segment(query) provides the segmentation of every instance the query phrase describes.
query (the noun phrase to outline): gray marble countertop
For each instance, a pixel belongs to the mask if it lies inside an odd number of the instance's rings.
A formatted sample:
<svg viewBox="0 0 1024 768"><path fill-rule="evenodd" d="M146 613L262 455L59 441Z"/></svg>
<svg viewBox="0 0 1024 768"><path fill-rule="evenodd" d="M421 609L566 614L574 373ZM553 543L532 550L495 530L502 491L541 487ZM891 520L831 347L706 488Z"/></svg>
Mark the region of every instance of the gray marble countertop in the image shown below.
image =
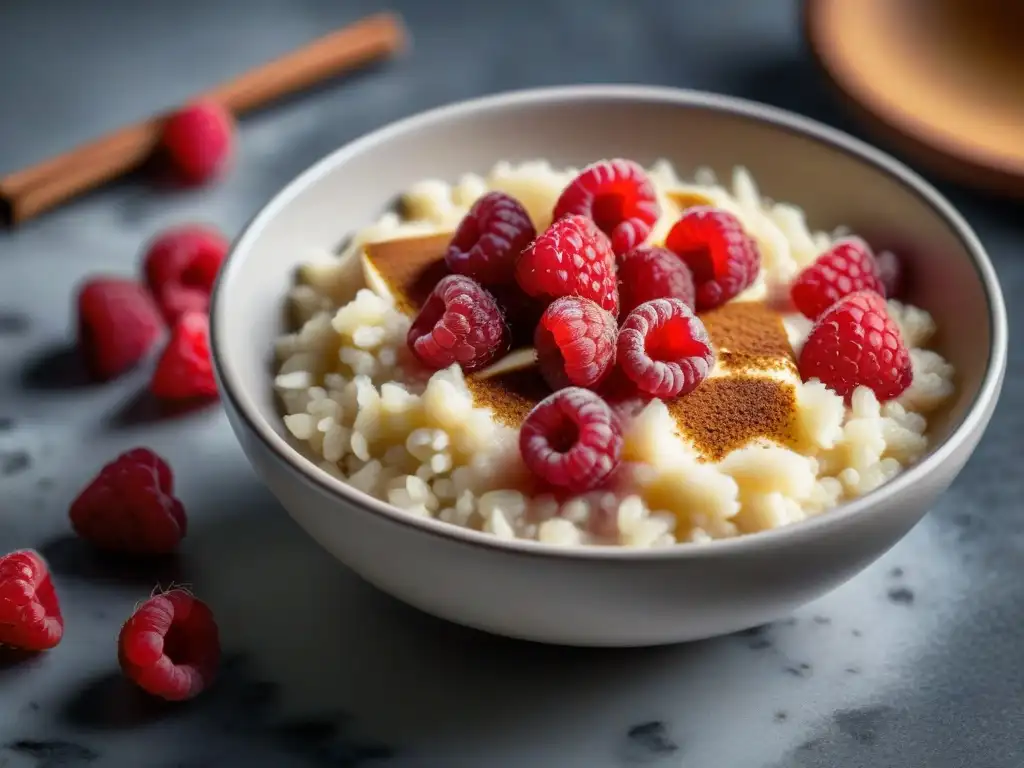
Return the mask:
<svg viewBox="0 0 1024 768"><path fill-rule="evenodd" d="M220 186L189 193L159 192L131 179L0 237L0 550L37 546L51 561L67 621L61 647L29 661L0 664L0 765L4 768L155 768L351 766L466 768L662 766L712 768L788 766L1018 768L1024 764L1024 666L1019 643L1024 622L1024 474L1018 466L1024 422L1024 355L1013 345L1002 403L983 443L951 491L907 538L863 574L819 603L760 631L668 649L621 652L548 648L501 640L443 624L385 598L339 566L299 530L255 479L218 408L161 421L139 396L146 370L104 387L85 386L69 353L71 292L78 279L98 271L132 273L141 243L164 225L198 217L234 233L271 194L315 159L369 129L426 107L495 90L566 82L644 82L715 90L763 100L850 128L801 49L794 1L736 0L726 3L590 0L501 3L403 0L392 4L404 12L417 42L412 57L299 98L244 121L237 169ZM182 1L61 3L4 2L0 11L0 174L157 110L381 5L353 0ZM161 572L110 566L69 535L67 503L104 460L141 443L170 459L193 524L179 560ZM216 610L229 659L217 688L187 706L157 706L140 698L118 675L114 639L122 621L156 583L190 583ZM1024 292L1024 225L1019 208L947 188L988 245L1009 298ZM1024 322L1024 304L1010 301L1012 329Z"/></svg>

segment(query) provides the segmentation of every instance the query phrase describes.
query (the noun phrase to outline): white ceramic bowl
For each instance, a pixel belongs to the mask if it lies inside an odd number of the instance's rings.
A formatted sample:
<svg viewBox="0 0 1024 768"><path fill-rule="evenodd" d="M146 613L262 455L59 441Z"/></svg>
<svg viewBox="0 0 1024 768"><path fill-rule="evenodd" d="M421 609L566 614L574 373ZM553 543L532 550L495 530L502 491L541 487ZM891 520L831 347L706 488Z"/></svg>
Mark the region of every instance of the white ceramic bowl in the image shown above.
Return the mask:
<svg viewBox="0 0 1024 768"><path fill-rule="evenodd" d="M223 400L231 424L256 471L296 521L333 555L377 587L431 614L494 633L552 643L595 646L643 646L705 638L770 621L840 585L878 557L913 527L962 468L986 428L999 394L1006 363L1007 321L997 278L983 248L965 221L929 184L895 160L850 137L806 119L747 101L673 89L613 86L586 86L528 91L495 96L434 110L376 131L336 151L299 176L262 209L237 240L216 287L212 310L212 347ZM272 344L280 333L283 301L304 248L335 248L347 234L371 222L411 183L428 177L454 180L465 171L485 172L497 160L549 159L556 165L579 165L607 156L625 156L646 164L665 156L683 173L704 164L726 175L736 163L749 167L766 196L802 205L815 229L845 224L883 244L903 245L914 275L910 300L932 312L940 328L939 350L957 368L957 394L949 411L932 422L933 449L922 461L876 491L818 517L791 526L734 539L668 549L564 548L527 541L511 541L405 514L334 479L296 451L286 439L271 387Z"/></svg>

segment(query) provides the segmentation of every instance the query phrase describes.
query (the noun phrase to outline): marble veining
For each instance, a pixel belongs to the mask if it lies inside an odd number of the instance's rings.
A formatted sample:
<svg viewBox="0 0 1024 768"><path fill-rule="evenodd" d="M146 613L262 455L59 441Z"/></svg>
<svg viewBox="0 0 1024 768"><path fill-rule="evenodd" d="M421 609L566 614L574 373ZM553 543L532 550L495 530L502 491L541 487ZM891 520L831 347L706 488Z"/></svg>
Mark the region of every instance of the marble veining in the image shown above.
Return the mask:
<svg viewBox="0 0 1024 768"><path fill-rule="evenodd" d="M190 192L155 191L139 178L121 183L0 237L0 539L3 550L33 546L49 557L68 627L61 647L43 657L0 653L0 767L5 768L207 768L212 766L410 768L620 768L958 767L1017 768L1023 764L1024 666L1020 664L1019 629L1024 619L1024 518L1018 513L1024 478L1016 466L1024 419L1024 355L1014 346L999 412L973 460L932 512L906 539L858 578L785 620L713 641L646 651L588 651L542 647L485 636L422 615L376 592L334 562L294 526L250 471L218 407L168 414L144 395L147 369L106 387L88 384L70 347L70 295L77 280L96 271L132 273L140 245L162 226L187 219L209 220L233 235L273 192L319 156L375 126L429 106L497 90L562 82L636 81L717 90L764 100L851 128L800 49L794 0L746 0L730 4L549 0L543 4L397 0L417 40L414 57L352 78L244 120L238 165L219 187ZM0 11L0 71L22 73L0 91L0 173L180 100L215 81L383 5L369 0L253 0L241 16L227 4L99 0L63 6L59 19L33 3L6 3ZM192 526L179 556L145 563L100 558L69 534L67 504L100 464L122 450L147 444L170 459ZM227 658L218 686L191 704L173 706L146 699L118 675L114 640L122 622L155 585L188 584L217 611ZM987 244L1009 297L1024 291L1024 226L1015 207L947 188ZM1017 302L1010 327L1021 328L1024 311Z"/></svg>

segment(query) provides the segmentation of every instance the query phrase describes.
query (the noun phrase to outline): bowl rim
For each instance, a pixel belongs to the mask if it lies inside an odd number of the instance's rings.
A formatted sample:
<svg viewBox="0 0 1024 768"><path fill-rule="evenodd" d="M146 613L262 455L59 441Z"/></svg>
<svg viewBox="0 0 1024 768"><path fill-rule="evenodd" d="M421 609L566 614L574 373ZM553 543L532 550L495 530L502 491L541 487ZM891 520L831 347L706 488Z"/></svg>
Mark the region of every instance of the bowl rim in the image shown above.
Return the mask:
<svg viewBox="0 0 1024 768"><path fill-rule="evenodd" d="M747 99L694 90L655 86L614 84L547 87L508 91L440 106L398 120L358 137L323 157L293 179L258 210L234 240L211 296L210 321L211 354L220 392L240 420L295 477L325 495L347 502L355 511L413 531L467 545L521 556L617 561L684 559L728 556L792 545L815 537L825 529L840 527L906 490L941 465L977 431L986 427L988 407L998 398L1007 361L1007 318L1003 297L995 271L980 240L960 213L929 182L898 160L856 138L810 118ZM224 296L245 266L244 256L268 224L294 197L344 162L372 148L428 127L492 111L555 103L571 103L597 100L696 107L760 121L830 146L895 179L933 209L947 223L966 248L986 295L991 343L984 378L966 414L947 437L920 461L877 489L812 518L765 531L700 544L648 549L557 545L522 539L505 539L431 518L414 517L328 474L288 442L261 414L247 387L222 351L228 342L224 335L226 304ZM270 388L272 375L268 372L265 384Z"/></svg>

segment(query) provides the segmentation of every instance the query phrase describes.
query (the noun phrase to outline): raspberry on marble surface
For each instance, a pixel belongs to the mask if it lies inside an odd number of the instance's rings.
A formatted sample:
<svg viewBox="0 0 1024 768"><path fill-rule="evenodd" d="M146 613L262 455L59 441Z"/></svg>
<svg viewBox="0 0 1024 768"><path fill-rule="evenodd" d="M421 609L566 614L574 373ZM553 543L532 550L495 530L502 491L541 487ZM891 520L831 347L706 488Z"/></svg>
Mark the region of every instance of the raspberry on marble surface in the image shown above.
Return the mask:
<svg viewBox="0 0 1024 768"><path fill-rule="evenodd" d="M213 683L220 663L221 649L218 627L212 612L206 604L185 590L175 589L166 593L154 596L140 605L122 627L118 639L118 658L122 671L131 681L150 694L169 701L182 701L194 698Z"/></svg>
<svg viewBox="0 0 1024 768"><path fill-rule="evenodd" d="M217 102L202 100L184 107L170 115L164 122L161 135L161 148L179 182L191 185L203 184L218 176L226 169L234 149L234 120L228 111Z"/></svg>
<svg viewBox="0 0 1024 768"><path fill-rule="evenodd" d="M149 387L154 396L164 401L181 401L214 398L218 395L218 391L210 355L209 322L207 315L196 312L188 312L180 317L172 330L171 336L156 366Z"/></svg>
<svg viewBox="0 0 1024 768"><path fill-rule="evenodd" d="M114 277L97 277L88 280L78 290L77 305L78 346L87 370L93 378L102 381L110 380L134 367L144 359L163 334L165 328L160 314L150 295L143 286L132 280Z"/></svg>
<svg viewBox="0 0 1024 768"><path fill-rule="evenodd" d="M6 646L27 651L41 651L53 648L59 644L63 636L64 622L58 599L47 563L35 550L19 550L0 556L0 647Z"/></svg>
<svg viewBox="0 0 1024 768"><path fill-rule="evenodd" d="M173 474L167 462L148 448L136 448L122 454L102 468L95 478L79 493L70 506L69 515L72 526L77 535L103 550L134 555L164 555L176 551L187 530L187 519L183 504L173 495Z"/></svg>

